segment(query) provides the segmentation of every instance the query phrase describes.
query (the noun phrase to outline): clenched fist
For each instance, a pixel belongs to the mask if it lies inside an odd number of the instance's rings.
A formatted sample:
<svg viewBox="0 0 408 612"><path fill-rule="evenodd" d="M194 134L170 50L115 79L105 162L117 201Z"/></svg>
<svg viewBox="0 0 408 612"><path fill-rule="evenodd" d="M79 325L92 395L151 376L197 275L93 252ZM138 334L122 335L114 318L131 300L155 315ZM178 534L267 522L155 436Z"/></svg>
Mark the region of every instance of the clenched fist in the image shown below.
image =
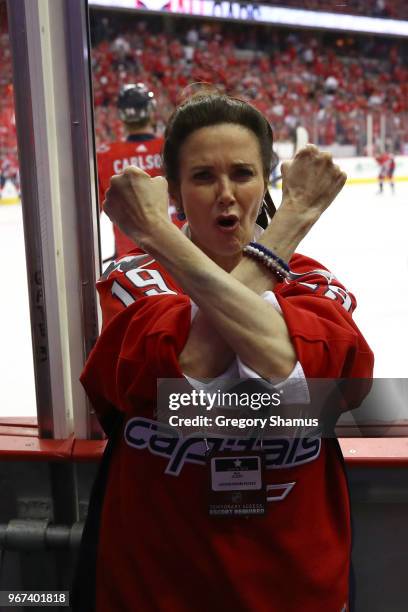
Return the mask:
<svg viewBox="0 0 408 612"><path fill-rule="evenodd" d="M158 223L169 222L168 215L168 187L166 179L162 177L152 178L142 170L134 166L129 166L121 174L113 176L110 181L110 186L105 195L105 200L103 204L103 209L113 223L117 225L120 230L140 245L143 243L143 236L153 233Z"/></svg>
<svg viewBox="0 0 408 612"><path fill-rule="evenodd" d="M288 206L296 213L302 215L306 218L316 220L332 202L341 190L347 179L347 175L334 163L330 154L321 152L313 145L308 145L297 153L292 161L283 163L281 167L282 177L282 206Z"/></svg>

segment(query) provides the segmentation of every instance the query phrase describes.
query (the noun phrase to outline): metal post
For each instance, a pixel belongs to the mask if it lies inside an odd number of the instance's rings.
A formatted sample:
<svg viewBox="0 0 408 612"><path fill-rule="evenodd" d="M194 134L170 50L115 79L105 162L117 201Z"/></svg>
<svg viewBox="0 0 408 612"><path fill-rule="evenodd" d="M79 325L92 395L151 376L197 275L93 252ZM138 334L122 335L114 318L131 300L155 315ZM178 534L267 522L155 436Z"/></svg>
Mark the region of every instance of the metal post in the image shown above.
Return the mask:
<svg viewBox="0 0 408 612"><path fill-rule="evenodd" d="M366 122L367 128L367 137L366 135L367 141L366 147L367 151L367 156L372 157L373 155L373 117L371 113L367 114Z"/></svg>
<svg viewBox="0 0 408 612"><path fill-rule="evenodd" d="M95 281L101 274L101 253L99 219L99 205L96 190L97 181L96 172L93 115L92 80L90 58L90 34L88 4L86 0L65 0L64 7L65 11L64 18L66 29L66 46L70 101L75 190L77 205L76 209L79 244L79 270L81 282L80 286L82 309L82 329L84 345L84 356L87 358L98 336L101 322L99 304L96 298ZM87 400L87 409L85 413L80 404L74 404L75 437L100 438L104 436L91 406Z"/></svg>
<svg viewBox="0 0 408 612"><path fill-rule="evenodd" d="M380 116L380 134L381 150L385 152L386 146L386 116L382 113Z"/></svg>
<svg viewBox="0 0 408 612"><path fill-rule="evenodd" d="M100 270L94 156L87 31L87 4L85 0L8 0L9 31L12 48L17 130L21 175L23 217L24 223L39 428L41 437L65 438L75 430L77 437L98 436L100 432L95 423L89 432L89 405L78 379L87 355L97 336L99 319L94 284Z"/></svg>

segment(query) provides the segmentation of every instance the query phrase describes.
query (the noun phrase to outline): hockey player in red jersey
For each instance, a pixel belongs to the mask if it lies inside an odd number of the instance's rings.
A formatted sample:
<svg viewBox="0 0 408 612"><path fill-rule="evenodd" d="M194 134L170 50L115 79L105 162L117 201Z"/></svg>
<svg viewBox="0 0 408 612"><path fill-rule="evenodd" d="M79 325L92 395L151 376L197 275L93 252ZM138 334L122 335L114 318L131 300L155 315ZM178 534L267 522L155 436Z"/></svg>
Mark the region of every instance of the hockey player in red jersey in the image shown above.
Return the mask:
<svg viewBox="0 0 408 612"><path fill-rule="evenodd" d="M395 165L395 161L394 157L391 152L385 151L377 156L376 160L379 166L379 173L378 177L379 189L378 194L383 194L383 187L384 179L388 181L390 185L392 193L396 192L395 191L394 178Z"/></svg>
<svg viewBox="0 0 408 612"><path fill-rule="evenodd" d="M124 85L118 96L118 109L119 115L125 126L126 140L101 145L97 152L99 193L99 201L101 206L111 177L116 174L120 174L125 168L131 165L139 167L153 177L161 175L162 171L161 153L164 139L156 136L153 124L153 116L156 103L153 93L142 83ZM120 257L136 247L135 243L114 225L115 247L115 257Z"/></svg>
<svg viewBox="0 0 408 612"><path fill-rule="evenodd" d="M283 194L281 206L275 213L267 188L272 162L272 131L265 117L248 103L217 93L199 93L178 107L167 125L163 155L166 177L151 178L140 169L130 168L113 178L104 203L109 216L145 250L114 261L97 284L103 313L103 330L80 378L110 439L93 495L82 545L78 577L84 577L73 595L73 611L207 612L213 610L272 612L344 612L348 610L351 536L348 488L337 439L323 436L318 429L295 439L274 435L240 438L196 435L184 436L157 421L157 380L164 378L187 379L194 389L203 390L228 378L272 381L289 403L308 404L311 378L367 379L372 376L373 356L352 318L356 300L323 265L293 251L342 188L347 178L328 156L310 145L298 153L292 162L282 164ZM262 516L213 517L207 495L219 485L207 472L210 462L223 456L238 462L242 446L256 461L263 456L265 470L253 468L252 476L266 494ZM167 218L168 188L189 223L179 232ZM332 415L357 405L365 393L330 404ZM272 219L263 233L257 222L265 220L265 207Z"/></svg>

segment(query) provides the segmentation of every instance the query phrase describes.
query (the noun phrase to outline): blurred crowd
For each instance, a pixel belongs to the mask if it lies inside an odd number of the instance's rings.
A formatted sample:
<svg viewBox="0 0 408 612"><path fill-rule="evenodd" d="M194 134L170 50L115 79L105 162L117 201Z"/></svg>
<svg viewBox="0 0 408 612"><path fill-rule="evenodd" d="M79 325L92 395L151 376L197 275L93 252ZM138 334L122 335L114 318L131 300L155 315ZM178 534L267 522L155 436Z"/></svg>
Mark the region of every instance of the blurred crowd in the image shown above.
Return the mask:
<svg viewBox="0 0 408 612"><path fill-rule="evenodd" d="M408 63L407 42L403 39L303 31L293 31L262 26L216 21L212 22L176 19L164 22L158 17L142 18L116 17L93 13L92 18L92 62L97 144L122 138L123 127L117 115L116 105L119 88L125 83L142 81L154 91L158 103L156 118L157 131L161 133L170 114L192 83L202 82L217 83L220 89L250 100L267 115L273 127L276 141L292 141L299 124L307 129L311 141L321 145L351 145L359 155L365 154L367 115L372 115L375 141L385 132L388 144L395 153L406 152L408 145ZM2 59L0 78L0 159L1 181L15 177L18 172L10 48L6 25L0 23L0 52ZM323 8L336 3L325 0L298 1L310 8ZM369 0L377 8L382 4L393 11L400 3L396 0ZM359 0L336 0L356 10L364 3ZM286 0L285 5L295 5L297 0Z"/></svg>
<svg viewBox="0 0 408 612"><path fill-rule="evenodd" d="M11 179L14 183L18 183L18 165L14 109L12 75L11 55L8 35L4 20L0 20L0 57L2 58L0 74L0 191L3 187L7 179Z"/></svg>
<svg viewBox="0 0 408 612"><path fill-rule="evenodd" d="M122 132L116 111L116 98L121 85L127 82L143 81L153 90L158 101L157 118L158 131L162 131L168 117L190 83L204 82L217 83L221 89L250 100L267 115L275 131L275 138L280 141L291 140L298 124L307 129L311 140L321 145L341 144L355 146L357 154L364 154L367 113L373 116L374 137L378 137L382 128L392 139L392 146L398 152L404 142L408 142L408 70L406 43L374 37L352 37L348 35L316 35L303 31L291 32L256 26L240 27L220 22L204 23L180 21L177 30L170 33L160 30L152 31L152 25L138 20L136 26L114 35L109 30L109 23L105 22L106 32L96 42L92 53L95 103L97 111L97 137L99 141L115 139Z"/></svg>

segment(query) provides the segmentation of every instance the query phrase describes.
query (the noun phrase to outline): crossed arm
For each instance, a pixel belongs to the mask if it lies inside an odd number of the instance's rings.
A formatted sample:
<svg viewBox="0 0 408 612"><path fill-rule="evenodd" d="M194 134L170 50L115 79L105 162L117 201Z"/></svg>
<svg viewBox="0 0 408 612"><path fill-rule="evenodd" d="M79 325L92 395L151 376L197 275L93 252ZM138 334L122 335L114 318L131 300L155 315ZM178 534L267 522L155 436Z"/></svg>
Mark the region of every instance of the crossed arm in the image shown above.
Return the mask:
<svg viewBox="0 0 408 612"><path fill-rule="evenodd" d="M153 179L137 168L128 168L123 174L112 178L105 205L105 211L114 222L166 268L201 310L193 322L188 340L179 358L181 370L192 377L214 377L224 372L236 354L248 366L265 378L286 378L296 364L296 356L285 321L281 314L261 298L261 294L276 284L271 272L251 259L243 258L231 273L226 273L167 220L167 182L161 177ZM285 259L289 260L297 246L344 185L346 177L332 161L330 156L320 153L312 145L300 151L291 163L282 164L283 192L282 204L259 241Z"/></svg>

